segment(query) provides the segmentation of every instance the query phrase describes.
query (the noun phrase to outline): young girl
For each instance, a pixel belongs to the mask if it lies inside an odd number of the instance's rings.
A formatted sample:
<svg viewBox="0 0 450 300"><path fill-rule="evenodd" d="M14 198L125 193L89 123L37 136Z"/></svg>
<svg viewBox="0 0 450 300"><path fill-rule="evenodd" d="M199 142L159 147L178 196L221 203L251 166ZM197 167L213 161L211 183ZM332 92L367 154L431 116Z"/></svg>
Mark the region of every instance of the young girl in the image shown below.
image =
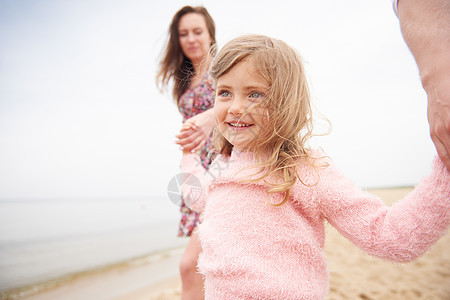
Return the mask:
<svg viewBox="0 0 450 300"><path fill-rule="evenodd" d="M408 262L421 255L444 234L450 222L450 174L439 159L434 160L432 174L421 182L414 191L392 207L386 207L380 198L358 189L336 169L330 160L319 152L306 148L306 142L311 136L312 124L309 92L301 59L296 52L282 41L259 35L247 35L234 39L226 44L211 64L211 73L216 83L216 97L214 110L216 121L218 155L207 173L201 168L194 154L184 153L182 163L183 171L188 174L183 185L187 203L194 209L204 213L204 222L200 225L199 234L203 251L199 256L198 269L204 277L206 299L322 299L327 295L328 273L324 255L325 221L329 222L342 234L367 253L396 262ZM202 183L201 189L197 183L197 178Z"/></svg>

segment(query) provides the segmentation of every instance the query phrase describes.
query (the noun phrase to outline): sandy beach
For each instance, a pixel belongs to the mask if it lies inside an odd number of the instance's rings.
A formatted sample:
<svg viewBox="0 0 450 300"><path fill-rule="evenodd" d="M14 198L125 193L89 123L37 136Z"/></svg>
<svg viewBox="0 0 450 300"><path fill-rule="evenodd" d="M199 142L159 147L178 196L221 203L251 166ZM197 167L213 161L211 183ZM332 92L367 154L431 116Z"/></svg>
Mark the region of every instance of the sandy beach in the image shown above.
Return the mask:
<svg viewBox="0 0 450 300"><path fill-rule="evenodd" d="M396 264L388 262L369 256L357 248L344 238L331 226L327 226L327 237L325 250L327 255L330 273L330 292L327 299L362 299L366 300L385 299L450 299L450 234L445 236L422 257L414 262L406 264ZM40 290L26 290L18 291L13 295L2 295L0 299L53 300L59 299L72 300L102 299L109 300L163 300L180 299L181 283L178 274L178 262L183 252L183 248L177 248L126 263L78 275L42 286ZM389 205L399 199L412 190L411 188L369 190L378 195Z"/></svg>

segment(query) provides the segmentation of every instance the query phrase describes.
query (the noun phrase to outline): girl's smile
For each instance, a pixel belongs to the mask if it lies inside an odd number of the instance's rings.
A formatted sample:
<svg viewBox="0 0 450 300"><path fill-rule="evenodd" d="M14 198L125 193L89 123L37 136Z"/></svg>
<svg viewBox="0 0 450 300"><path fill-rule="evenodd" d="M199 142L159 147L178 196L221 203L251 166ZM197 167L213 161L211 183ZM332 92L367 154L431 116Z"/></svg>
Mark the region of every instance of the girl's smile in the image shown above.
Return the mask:
<svg viewBox="0 0 450 300"><path fill-rule="evenodd" d="M249 124L238 121L234 121L232 122L227 122L227 123L232 129L237 130L242 130L247 129L255 124Z"/></svg>
<svg viewBox="0 0 450 300"><path fill-rule="evenodd" d="M258 136L261 131L264 119L263 114L264 110L261 106L263 99L269 88L268 84L259 75L253 68L251 60L244 60L233 67L226 73L217 79L216 99L214 107L217 127L220 133L235 147L240 150L244 149Z"/></svg>

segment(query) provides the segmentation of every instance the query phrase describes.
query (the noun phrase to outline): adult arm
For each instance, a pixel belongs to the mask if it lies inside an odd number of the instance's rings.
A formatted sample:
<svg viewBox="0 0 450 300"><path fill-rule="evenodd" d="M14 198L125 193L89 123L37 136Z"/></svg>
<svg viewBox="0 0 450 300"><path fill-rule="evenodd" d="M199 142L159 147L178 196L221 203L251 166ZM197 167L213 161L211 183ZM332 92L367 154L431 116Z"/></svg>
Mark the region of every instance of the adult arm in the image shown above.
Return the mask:
<svg viewBox="0 0 450 300"><path fill-rule="evenodd" d="M427 93L428 101L428 119L430 126L430 135L434 143L440 158L444 163L448 170L450 170L450 57L450 0L398 0L398 13L401 29L404 39L412 53L418 66L423 87Z"/></svg>
<svg viewBox="0 0 450 300"><path fill-rule="evenodd" d="M177 139L176 144L180 145L181 149L188 152L195 152L201 149L204 145L207 139L210 135L215 125L215 121L214 116L213 109L209 109L185 121L180 131L176 136Z"/></svg>

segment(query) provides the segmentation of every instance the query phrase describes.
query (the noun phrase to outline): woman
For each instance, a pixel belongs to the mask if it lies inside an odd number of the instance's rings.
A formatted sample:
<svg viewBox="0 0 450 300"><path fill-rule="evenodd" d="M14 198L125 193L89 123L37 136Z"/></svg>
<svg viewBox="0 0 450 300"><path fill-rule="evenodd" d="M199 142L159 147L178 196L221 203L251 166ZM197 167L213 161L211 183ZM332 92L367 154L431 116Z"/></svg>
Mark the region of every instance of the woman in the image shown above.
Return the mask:
<svg viewBox="0 0 450 300"><path fill-rule="evenodd" d="M214 121L211 109L214 103L214 88L213 83L207 72L214 53L215 37L215 24L212 18L204 7L197 7L185 6L174 15L169 30L169 39L157 75L157 83L163 88L173 81L173 95L183 119L184 123L180 132L177 136L177 142L184 151L199 152L199 158L204 168L208 169L211 159L208 155L210 135L214 126ZM183 199L180 210L182 215L180 223L179 236L190 236L190 240L186 248L180 263L180 271L182 282L182 299L203 299L203 286L202 277L197 272L196 266L201 247L197 234L195 230L200 219L200 215L186 207Z"/></svg>

